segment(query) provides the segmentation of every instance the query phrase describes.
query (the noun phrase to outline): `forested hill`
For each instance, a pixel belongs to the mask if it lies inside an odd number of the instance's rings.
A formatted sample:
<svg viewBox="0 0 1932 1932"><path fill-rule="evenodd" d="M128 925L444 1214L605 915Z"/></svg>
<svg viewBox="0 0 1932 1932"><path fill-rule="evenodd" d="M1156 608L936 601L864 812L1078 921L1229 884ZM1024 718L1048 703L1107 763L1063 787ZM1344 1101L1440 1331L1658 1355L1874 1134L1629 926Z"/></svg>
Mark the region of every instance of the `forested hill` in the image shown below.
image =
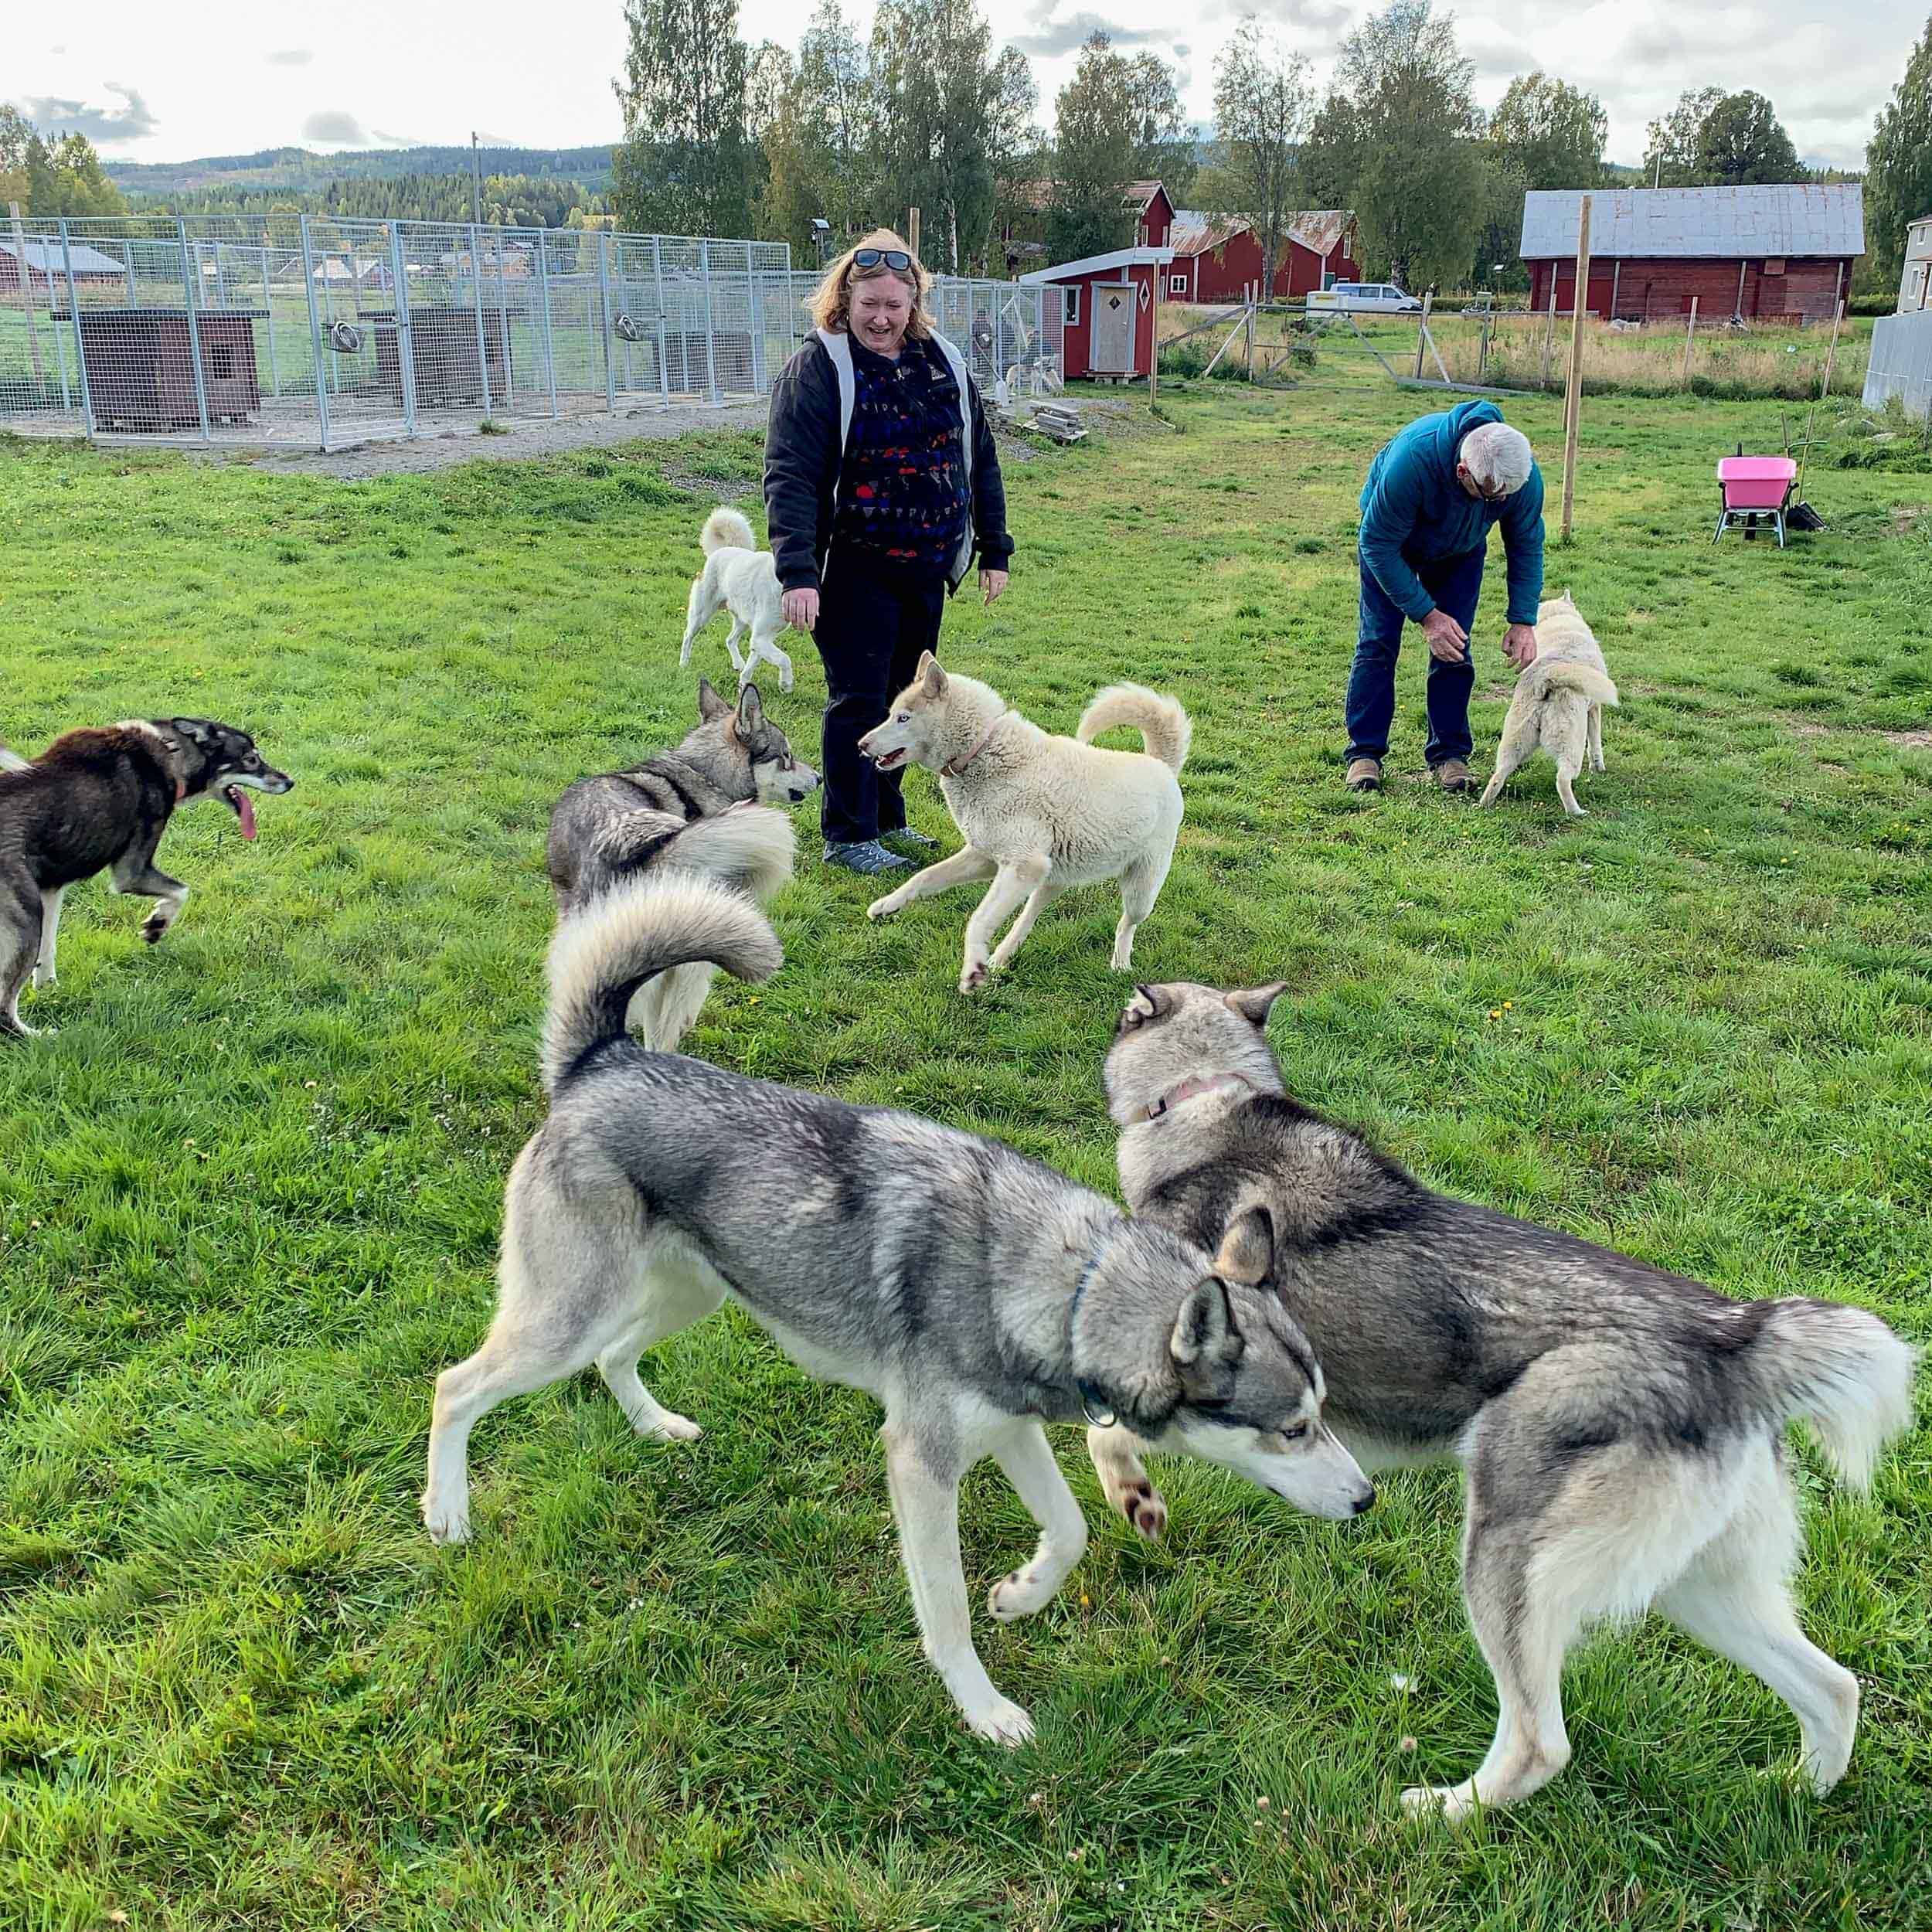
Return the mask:
<svg viewBox="0 0 1932 1932"><path fill-rule="evenodd" d="M406 177L469 176L472 153L467 145L413 147L319 154L294 147L168 163L104 162L104 172L129 196L176 198L199 192L259 190L318 193L332 182L397 181ZM611 184L613 147L607 145L558 150L484 146L480 149L480 165L485 175L519 175L573 182L590 193L603 193Z"/></svg>

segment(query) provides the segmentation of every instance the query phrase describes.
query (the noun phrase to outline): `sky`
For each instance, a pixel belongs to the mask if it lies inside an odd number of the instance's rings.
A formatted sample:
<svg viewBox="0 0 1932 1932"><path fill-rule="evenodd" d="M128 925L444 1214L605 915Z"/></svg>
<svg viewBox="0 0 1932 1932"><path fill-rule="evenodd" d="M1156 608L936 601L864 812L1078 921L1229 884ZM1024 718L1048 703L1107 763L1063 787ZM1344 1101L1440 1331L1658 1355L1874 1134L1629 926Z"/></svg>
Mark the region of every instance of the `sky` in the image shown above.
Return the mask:
<svg viewBox="0 0 1932 1932"><path fill-rule="evenodd" d="M168 162L291 145L321 149L462 142L474 129L491 143L545 147L590 145L617 138L621 121L611 87L625 45L621 0L204 0L194 9L155 8L150 0L96 0L69 25L37 9L30 29L8 35L5 94L44 128L79 128L110 158ZM1900 77L1930 0L1464 0L1454 9L1462 49L1476 62L1478 100L1492 107L1512 76L1539 68L1598 94L1610 115L1609 158L1634 164L1643 158L1646 125L1688 87L1751 88L1769 97L1807 162L1858 166L1875 115ZM1325 80L1340 41L1372 9L1356 0L985 0L996 41L1019 46L1032 59L1045 124L1084 38L1104 26L1125 51L1151 50L1177 66L1189 117L1210 124L1213 57L1244 14L1256 13ZM811 0L740 0L743 37L797 44ZM848 16L869 23L872 0L848 1Z"/></svg>

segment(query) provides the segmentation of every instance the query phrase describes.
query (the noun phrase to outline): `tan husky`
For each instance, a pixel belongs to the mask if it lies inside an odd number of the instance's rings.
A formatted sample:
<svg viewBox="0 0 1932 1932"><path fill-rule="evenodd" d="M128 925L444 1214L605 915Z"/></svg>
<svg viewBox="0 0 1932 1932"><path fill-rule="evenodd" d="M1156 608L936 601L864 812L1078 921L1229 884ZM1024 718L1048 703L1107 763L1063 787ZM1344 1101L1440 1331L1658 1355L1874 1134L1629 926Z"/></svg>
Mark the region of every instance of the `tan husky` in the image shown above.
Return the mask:
<svg viewBox="0 0 1932 1932"><path fill-rule="evenodd" d="M1567 593L1540 604L1536 624L1539 655L1519 677L1509 709L1493 774L1480 801L1484 807L1492 805L1508 778L1540 747L1550 755L1557 766L1556 786L1566 812L1572 817L1587 815L1574 794L1573 781L1582 770L1587 751L1593 770L1604 770L1601 736L1601 709L1620 702L1597 641Z"/></svg>

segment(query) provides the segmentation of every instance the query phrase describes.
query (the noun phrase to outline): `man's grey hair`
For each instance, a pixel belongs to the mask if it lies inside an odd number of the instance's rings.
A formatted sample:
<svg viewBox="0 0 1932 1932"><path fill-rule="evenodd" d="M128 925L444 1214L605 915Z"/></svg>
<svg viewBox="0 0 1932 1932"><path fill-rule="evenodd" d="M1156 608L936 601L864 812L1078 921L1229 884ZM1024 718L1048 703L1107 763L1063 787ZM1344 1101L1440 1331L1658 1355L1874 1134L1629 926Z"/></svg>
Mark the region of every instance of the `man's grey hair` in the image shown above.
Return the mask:
<svg viewBox="0 0 1932 1932"><path fill-rule="evenodd" d="M1526 485L1535 465L1529 439L1519 430L1504 423L1481 424L1468 435L1461 446L1459 460L1473 479L1485 489L1512 495Z"/></svg>

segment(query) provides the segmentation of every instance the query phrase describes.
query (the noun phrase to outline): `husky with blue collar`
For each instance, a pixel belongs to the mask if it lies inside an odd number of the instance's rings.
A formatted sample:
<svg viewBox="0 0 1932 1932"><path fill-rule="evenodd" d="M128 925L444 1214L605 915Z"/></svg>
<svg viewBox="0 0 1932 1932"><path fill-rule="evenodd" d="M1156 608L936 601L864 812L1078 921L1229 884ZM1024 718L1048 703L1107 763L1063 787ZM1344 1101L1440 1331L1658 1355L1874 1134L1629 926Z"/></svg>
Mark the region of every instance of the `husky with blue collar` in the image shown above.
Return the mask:
<svg viewBox="0 0 1932 1932"><path fill-rule="evenodd" d="M1049 1447L1045 1423L1118 1420L1138 1437L1223 1464L1315 1514L1345 1518L1369 1506L1373 1490L1321 1421L1319 1377L1273 1297L1223 1280L1209 1254L997 1143L898 1111L854 1106L641 1047L624 1028L631 999L653 976L702 961L760 981L781 963L774 931L749 899L706 879L660 876L612 886L561 924L552 946L543 1073L551 1112L516 1162L508 1191L498 1308L481 1349L437 1380L423 1515L436 1542L461 1543L471 1533L467 1438L489 1410L596 1365L641 1436L689 1442L699 1426L662 1408L638 1378L640 1353L734 1300L808 1373L871 1393L882 1405L888 1481L924 1649L973 1732L1009 1746L1032 1734L1029 1716L994 1686L973 1647L957 1524L959 1482L983 1457L993 1456L1042 1529L1032 1558L992 1587L991 1614L1009 1621L1043 1608L1083 1553L1087 1526Z"/></svg>

